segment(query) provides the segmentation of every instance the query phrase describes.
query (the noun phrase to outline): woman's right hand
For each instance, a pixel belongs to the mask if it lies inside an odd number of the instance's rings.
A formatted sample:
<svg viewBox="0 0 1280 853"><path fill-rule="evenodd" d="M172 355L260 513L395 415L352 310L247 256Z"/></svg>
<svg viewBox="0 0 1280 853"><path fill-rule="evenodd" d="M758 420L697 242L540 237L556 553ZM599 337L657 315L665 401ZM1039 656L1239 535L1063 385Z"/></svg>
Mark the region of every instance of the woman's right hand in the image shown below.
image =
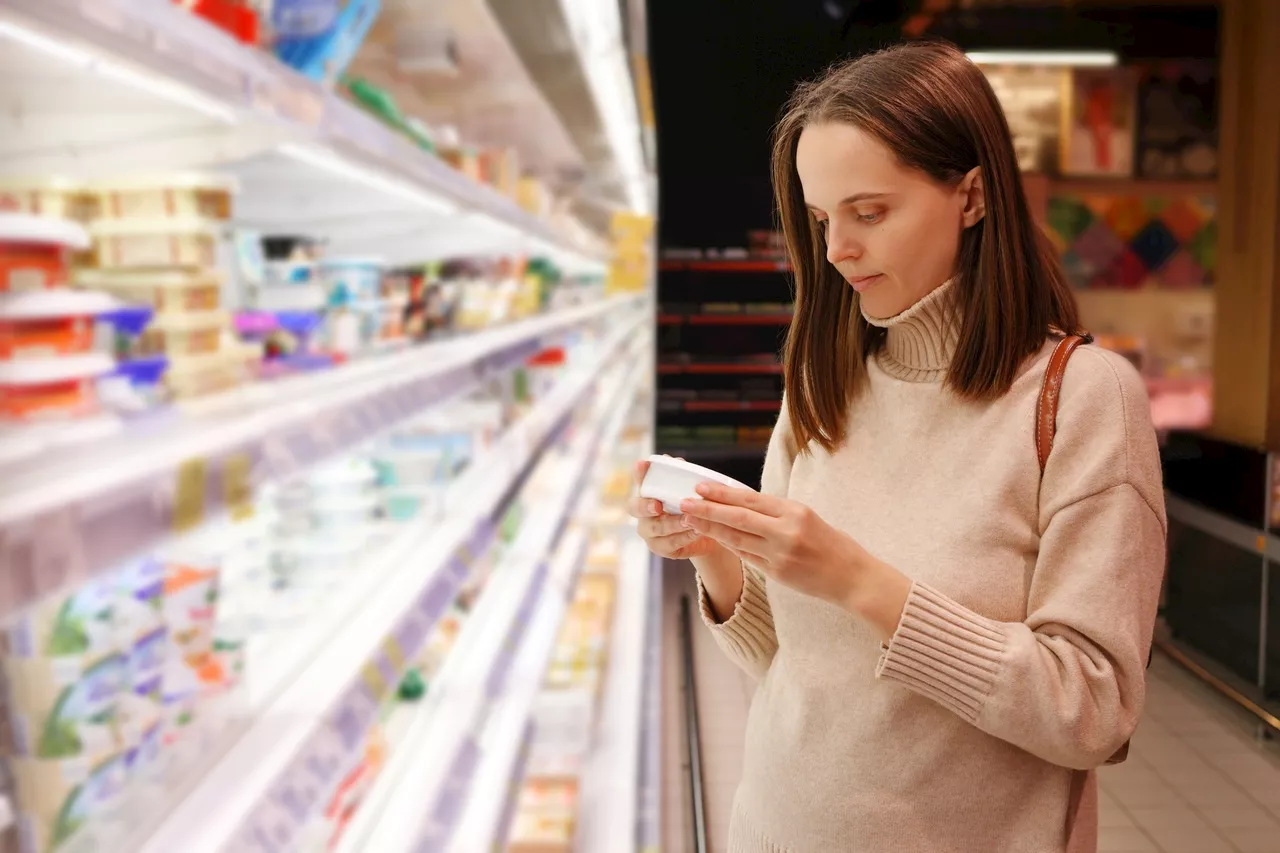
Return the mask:
<svg viewBox="0 0 1280 853"><path fill-rule="evenodd" d="M719 543L684 526L681 515L665 513L660 501L639 497L638 490L649 467L648 461L640 461L635 465L634 472L637 494L629 503L629 512L638 522L639 533L653 553L665 558L679 560L706 557L725 550Z"/></svg>

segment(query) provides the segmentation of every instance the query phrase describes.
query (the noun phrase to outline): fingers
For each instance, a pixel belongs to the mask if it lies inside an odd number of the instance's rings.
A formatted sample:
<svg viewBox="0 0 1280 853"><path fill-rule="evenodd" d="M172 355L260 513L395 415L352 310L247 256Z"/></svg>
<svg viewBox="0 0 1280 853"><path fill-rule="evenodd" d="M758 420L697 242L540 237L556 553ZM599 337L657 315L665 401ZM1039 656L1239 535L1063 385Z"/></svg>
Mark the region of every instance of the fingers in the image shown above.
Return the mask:
<svg viewBox="0 0 1280 853"><path fill-rule="evenodd" d="M633 470L633 476L637 487L641 484L651 464L646 460L640 460L635 463Z"/></svg>
<svg viewBox="0 0 1280 853"><path fill-rule="evenodd" d="M726 524L686 512L683 523L695 532L708 537L735 551L741 551L757 554L765 550L765 540L760 536Z"/></svg>
<svg viewBox="0 0 1280 853"><path fill-rule="evenodd" d="M686 551L701 538L700 534L693 530L683 529L679 532L668 536L663 536L647 540L647 544L651 551L661 556L674 559L682 559L687 556Z"/></svg>
<svg viewBox="0 0 1280 853"><path fill-rule="evenodd" d="M710 500L689 499L682 502L681 510L687 517L701 519L759 537L768 535L776 519L749 508L723 504Z"/></svg>
<svg viewBox="0 0 1280 853"><path fill-rule="evenodd" d="M657 517L641 519L638 526L638 531L642 538L648 540L684 532L689 529L682 524L680 516L668 515L661 515Z"/></svg>
<svg viewBox="0 0 1280 853"><path fill-rule="evenodd" d="M634 497L628 503L628 512L633 518L640 519L654 518L663 515L662 506L659 501L637 497Z"/></svg>
<svg viewBox="0 0 1280 853"><path fill-rule="evenodd" d="M734 488L715 483L700 483L696 488L697 493L705 500L720 504L745 508L764 515L781 517L784 507L784 502L774 497L748 489Z"/></svg>

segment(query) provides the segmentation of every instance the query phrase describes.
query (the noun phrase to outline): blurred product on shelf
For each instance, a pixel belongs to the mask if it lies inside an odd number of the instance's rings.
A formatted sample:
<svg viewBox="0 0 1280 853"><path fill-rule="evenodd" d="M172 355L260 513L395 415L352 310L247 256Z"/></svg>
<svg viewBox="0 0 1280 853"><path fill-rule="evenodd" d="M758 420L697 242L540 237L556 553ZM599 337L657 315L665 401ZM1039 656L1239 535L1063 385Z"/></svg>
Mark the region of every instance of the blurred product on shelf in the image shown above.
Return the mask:
<svg viewBox="0 0 1280 853"><path fill-rule="evenodd" d="M272 24L275 36L275 53L278 58L309 78L329 84L336 82L354 57L381 10L381 0L272 0Z"/></svg>

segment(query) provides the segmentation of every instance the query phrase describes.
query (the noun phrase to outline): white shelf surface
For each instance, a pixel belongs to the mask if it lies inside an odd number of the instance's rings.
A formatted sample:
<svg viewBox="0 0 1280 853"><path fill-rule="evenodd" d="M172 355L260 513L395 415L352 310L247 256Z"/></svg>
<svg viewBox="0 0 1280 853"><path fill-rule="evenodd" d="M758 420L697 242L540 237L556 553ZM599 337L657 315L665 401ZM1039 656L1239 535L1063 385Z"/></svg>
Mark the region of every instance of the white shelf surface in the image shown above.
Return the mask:
<svg viewBox="0 0 1280 853"><path fill-rule="evenodd" d="M493 188L474 182L318 83L301 76L264 51L245 45L167 0L7 0L0 11L0 95L21 109L21 120L0 119L0 171L26 176L108 177L148 170L203 169L259 161L246 175L244 190L250 221L265 224L284 211L294 229L310 219L316 227L335 226L325 234L341 252L371 245L360 237L372 211L381 215L377 237L395 237L387 228L415 236L402 259L421 260L424 246L443 252L459 235L460 211L471 215L462 236L487 235L498 242L518 240L572 256L592 256L596 250L573 244ZM324 172L345 179L344 206L334 210L332 199L311 197L307 190ZM265 182L247 180L265 159L275 167ZM302 183L289 173L287 160L307 166Z"/></svg>
<svg viewBox="0 0 1280 853"><path fill-rule="evenodd" d="M399 745L391 763L358 814L340 853L406 853L421 849L437 849L455 831L483 836L494 829L496 817L487 806L501 807L510 774L534 697L540 684L566 601L573 567L549 572L501 694L494 698L490 678L496 660L487 650L507 637L510 624L470 619L462 631L490 637L483 651L463 647L463 636L435 683L434 702L429 702L412 734ZM560 520L586 496L574 499L598 449L613 446L626 405L638 384L640 359L630 359L626 377L602 396L601 416L592 435L582 437L574 472L565 477L559 494L539 508L547 517L525 521L530 540L511 550L534 563L544 560ZM512 599L528 590L491 582L481 598Z"/></svg>
<svg viewBox="0 0 1280 853"><path fill-rule="evenodd" d="M460 338L359 361L323 373L249 386L206 402L196 411L174 411L171 416L68 451L0 466L5 487L0 494L0 616L47 593L110 568L173 535L180 474L189 460L202 460L204 516L210 517L225 509L226 487L222 477L230 462L248 462L251 487L269 479L287 477L328 456L354 446L416 413L473 389L487 377L515 366L554 336L595 321L634 323L643 303L634 297L621 297L572 308Z"/></svg>
<svg viewBox="0 0 1280 853"><path fill-rule="evenodd" d="M268 682L283 683L294 665L300 667L278 696L141 847L142 853L244 853L260 849L248 841L250 828L281 819L278 809L266 808L273 800L317 798L342 763L335 740L351 718L366 718L376 709L363 680L369 669L398 661L395 682L416 650L397 640L410 632L419 646L455 594L461 580L454 554L486 524L509 488L537 457L545 438L602 378L605 362L631 339L640 323L632 322L617 330L601 348L595 364L563 382L486 456L484 465L471 468L455 490L460 499L443 521L430 525L414 525L365 572L359 590L327 612L319 612L305 642L294 642L290 656L271 663L276 675L264 676ZM298 828L273 824L266 831L296 832Z"/></svg>

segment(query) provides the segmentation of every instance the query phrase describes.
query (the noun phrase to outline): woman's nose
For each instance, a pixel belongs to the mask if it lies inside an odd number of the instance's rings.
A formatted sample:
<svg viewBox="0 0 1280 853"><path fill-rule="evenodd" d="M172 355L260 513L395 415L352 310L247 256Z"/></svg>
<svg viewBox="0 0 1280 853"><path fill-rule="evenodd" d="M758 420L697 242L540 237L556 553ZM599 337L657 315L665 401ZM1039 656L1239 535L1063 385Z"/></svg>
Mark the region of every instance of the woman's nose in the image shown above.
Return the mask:
<svg viewBox="0 0 1280 853"><path fill-rule="evenodd" d="M858 260L864 251L860 242L849 236L842 230L831 223L828 227L827 240L827 260L834 265L843 260L850 259Z"/></svg>

